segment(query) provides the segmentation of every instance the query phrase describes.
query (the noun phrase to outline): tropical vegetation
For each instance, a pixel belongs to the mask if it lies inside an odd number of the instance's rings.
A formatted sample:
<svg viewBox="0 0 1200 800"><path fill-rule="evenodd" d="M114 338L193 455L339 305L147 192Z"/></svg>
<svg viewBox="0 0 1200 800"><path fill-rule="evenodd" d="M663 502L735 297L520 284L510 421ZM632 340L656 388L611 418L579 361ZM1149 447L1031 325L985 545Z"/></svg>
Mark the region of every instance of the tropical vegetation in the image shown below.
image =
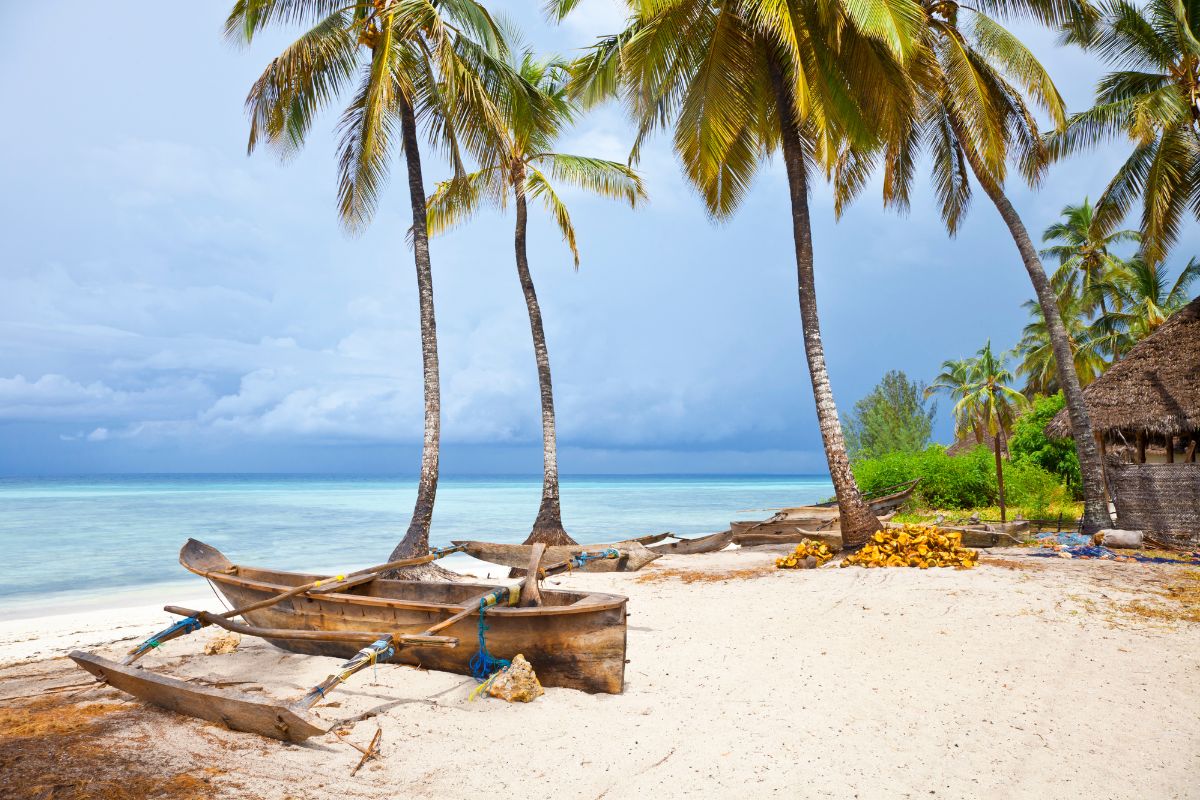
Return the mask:
<svg viewBox="0 0 1200 800"><path fill-rule="evenodd" d="M886 373L874 389L867 395L855 403L852 413L846 421L845 428L848 453L852 461L864 458L872 458L893 452L918 452L924 450L931 440L936 404L928 402L924 385L910 380L903 371L895 370Z"/></svg>

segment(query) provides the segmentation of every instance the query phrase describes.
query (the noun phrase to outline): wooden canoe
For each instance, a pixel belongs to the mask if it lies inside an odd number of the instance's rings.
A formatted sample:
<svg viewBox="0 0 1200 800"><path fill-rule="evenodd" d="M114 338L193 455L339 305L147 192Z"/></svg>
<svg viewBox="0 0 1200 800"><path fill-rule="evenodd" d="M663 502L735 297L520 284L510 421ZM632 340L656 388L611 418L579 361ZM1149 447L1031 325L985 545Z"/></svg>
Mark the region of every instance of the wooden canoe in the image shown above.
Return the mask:
<svg viewBox="0 0 1200 800"><path fill-rule="evenodd" d="M740 545L745 543L741 540L747 535L770 535L786 537L795 535L798 531L829 532L840 532L839 511L834 501L827 503L781 509L769 519L757 521L736 521L729 523L734 535L734 542ZM900 485L898 490L878 497L867 499L868 505L881 522L892 515L911 495L920 480L914 480Z"/></svg>
<svg viewBox="0 0 1200 800"><path fill-rule="evenodd" d="M655 545L648 549L663 555L687 555L714 552L723 549L733 541L733 533L730 529L705 536L692 539L681 539L675 542Z"/></svg>
<svg viewBox="0 0 1200 800"><path fill-rule="evenodd" d="M778 522L750 524L740 529L734 529L733 542L743 547L779 544L796 544L806 539L824 542L834 549L841 549L841 531L837 516L824 521L818 520L810 527L806 526L803 521L783 520ZM878 516L880 523L886 525L896 512Z"/></svg>
<svg viewBox="0 0 1200 800"><path fill-rule="evenodd" d="M618 595L546 589L541 590L543 605L535 607L495 607L487 609L487 646L493 657L511 659L520 652L532 664L542 685L616 694L623 690L626 646L626 598ZM464 610L464 603L493 588L494 584L373 579L341 591L304 593L243 615L248 623L258 628L312 631L384 632L396 635L415 634ZM188 570L209 579L231 607L242 607L271 597L324 576L233 565L215 548L190 539L180 552L180 563ZM471 615L438 632L459 640L458 647L425 647L417 645L400 647L390 661L461 674L470 674L469 664L477 648L478 618ZM355 655L362 643L264 638L276 646L291 652L345 659Z"/></svg>
<svg viewBox="0 0 1200 800"><path fill-rule="evenodd" d="M590 562L575 570L585 572L632 572L659 558L661 554L648 549L637 541L625 541L614 543L557 546L546 547L544 563L563 561L584 552L595 554L607 549L617 549L622 557L615 559L603 559ZM529 565L532 545L507 544L473 541L454 541L453 544L464 547L467 554L481 560L509 567L523 569Z"/></svg>

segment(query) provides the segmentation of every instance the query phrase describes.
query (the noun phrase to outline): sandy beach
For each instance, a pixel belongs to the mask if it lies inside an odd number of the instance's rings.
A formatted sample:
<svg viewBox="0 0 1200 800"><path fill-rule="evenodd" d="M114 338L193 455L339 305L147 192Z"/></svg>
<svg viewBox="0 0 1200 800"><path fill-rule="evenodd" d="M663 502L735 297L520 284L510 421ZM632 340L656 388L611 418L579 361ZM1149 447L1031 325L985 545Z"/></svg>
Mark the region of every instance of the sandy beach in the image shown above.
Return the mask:
<svg viewBox="0 0 1200 800"><path fill-rule="evenodd" d="M79 741L100 747L79 752L117 753L125 775L147 772L166 780L160 796L264 798L404 796L450 798L530 792L556 798L689 797L935 797L1200 798L1200 712L1200 624L1152 619L1123 611L1131 602L1166 603L1159 593L1184 567L987 556L975 570L840 569L787 572L772 569L770 554L730 551L706 556L666 557L637 574L570 575L563 584L626 594L630 598L627 687L619 697L553 689L529 705L469 699L472 679L397 665L365 672L315 711L321 719L344 723L347 740L363 746L382 728L381 756L349 777L361 754L332 733L299 747L236 732L140 704L110 689L46 695L45 703L109 703ZM142 607L0 623L0 704L12 709L48 688L80 683L85 676L61 655L74 646L115 655L163 623L163 611ZM335 660L288 654L257 640L244 640L234 654L202 656L203 644L217 633L207 630L145 658L145 666L177 676L288 698L331 672ZM8 760L23 785L8 788L8 797L40 797L24 763Z"/></svg>

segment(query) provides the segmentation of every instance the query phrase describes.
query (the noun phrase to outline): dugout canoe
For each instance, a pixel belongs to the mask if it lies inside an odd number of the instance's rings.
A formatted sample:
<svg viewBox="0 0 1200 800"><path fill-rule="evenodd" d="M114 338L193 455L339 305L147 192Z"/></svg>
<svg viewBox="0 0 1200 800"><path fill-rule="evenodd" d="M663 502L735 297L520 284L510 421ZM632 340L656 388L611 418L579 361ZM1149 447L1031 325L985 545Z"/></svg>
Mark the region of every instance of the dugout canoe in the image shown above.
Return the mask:
<svg viewBox="0 0 1200 800"><path fill-rule="evenodd" d="M735 528L732 538L735 543L742 547L747 547L782 544L796 544L808 538L826 543L834 550L841 550L841 531L838 518L834 516L825 520L815 519L791 519L778 521L767 524L760 523L747 525L740 529ZM877 516L881 524L886 525L896 512Z"/></svg>
<svg viewBox="0 0 1200 800"><path fill-rule="evenodd" d="M531 663L542 685L576 689L592 693L620 693L623 689L626 652L626 598L618 595L542 588L542 605L534 607L492 606L486 613L488 651L497 658L511 659L520 652ZM242 616L249 624L259 628L307 631L382 632L399 636L418 633L464 610L468 602L496 584L375 579L338 592L300 594ZM190 539L180 552L180 563L188 570L209 580L232 608L246 606L326 576L235 565L215 548ZM458 640L458 647L404 646L389 661L467 675L477 647L479 616L472 615L438 632ZM265 638L268 642L288 652L346 659L354 656L362 643Z"/></svg>
<svg viewBox="0 0 1200 800"><path fill-rule="evenodd" d="M730 523L734 542L740 545L744 544L743 538L748 535L760 536L769 535L784 537L795 536L798 532L809 531L827 534L840 533L839 512L835 501L821 504L784 508L766 520L752 521L735 521ZM867 502L874 514L882 521L884 517L889 518L912 494L920 479L886 488L887 494L867 498Z"/></svg>
<svg viewBox="0 0 1200 800"><path fill-rule="evenodd" d="M601 559L587 563L574 571L591 572L632 572L659 558L661 554L650 550L636 540L611 543L546 547L543 563L552 563L569 559L584 553L596 554L608 549L617 549L621 555L616 559ZM521 569L528 568L532 551L532 545L508 544L461 540L454 540L452 544L464 547L467 554L475 558L495 564Z"/></svg>
<svg viewBox="0 0 1200 800"><path fill-rule="evenodd" d="M722 550L733 541L733 533L730 529L716 533L692 539L680 539L675 542L660 544L647 548L652 551L664 555L686 555L707 553Z"/></svg>

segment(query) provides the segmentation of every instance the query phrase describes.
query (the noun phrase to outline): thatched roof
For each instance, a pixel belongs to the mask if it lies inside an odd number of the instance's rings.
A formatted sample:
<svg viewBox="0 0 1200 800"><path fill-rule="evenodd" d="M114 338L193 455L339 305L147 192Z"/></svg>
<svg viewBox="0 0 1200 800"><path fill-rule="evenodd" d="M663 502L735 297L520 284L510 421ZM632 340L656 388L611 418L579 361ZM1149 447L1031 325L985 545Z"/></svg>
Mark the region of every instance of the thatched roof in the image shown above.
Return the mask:
<svg viewBox="0 0 1200 800"><path fill-rule="evenodd" d="M1138 343L1126 356L1111 367L1083 392L1094 430L1105 433L1117 431L1134 432L1141 430L1160 435L1175 435L1200 431L1200 296L1162 323L1155 332ZM1072 434L1065 408L1057 414L1045 428L1047 435L1060 437Z"/></svg>

